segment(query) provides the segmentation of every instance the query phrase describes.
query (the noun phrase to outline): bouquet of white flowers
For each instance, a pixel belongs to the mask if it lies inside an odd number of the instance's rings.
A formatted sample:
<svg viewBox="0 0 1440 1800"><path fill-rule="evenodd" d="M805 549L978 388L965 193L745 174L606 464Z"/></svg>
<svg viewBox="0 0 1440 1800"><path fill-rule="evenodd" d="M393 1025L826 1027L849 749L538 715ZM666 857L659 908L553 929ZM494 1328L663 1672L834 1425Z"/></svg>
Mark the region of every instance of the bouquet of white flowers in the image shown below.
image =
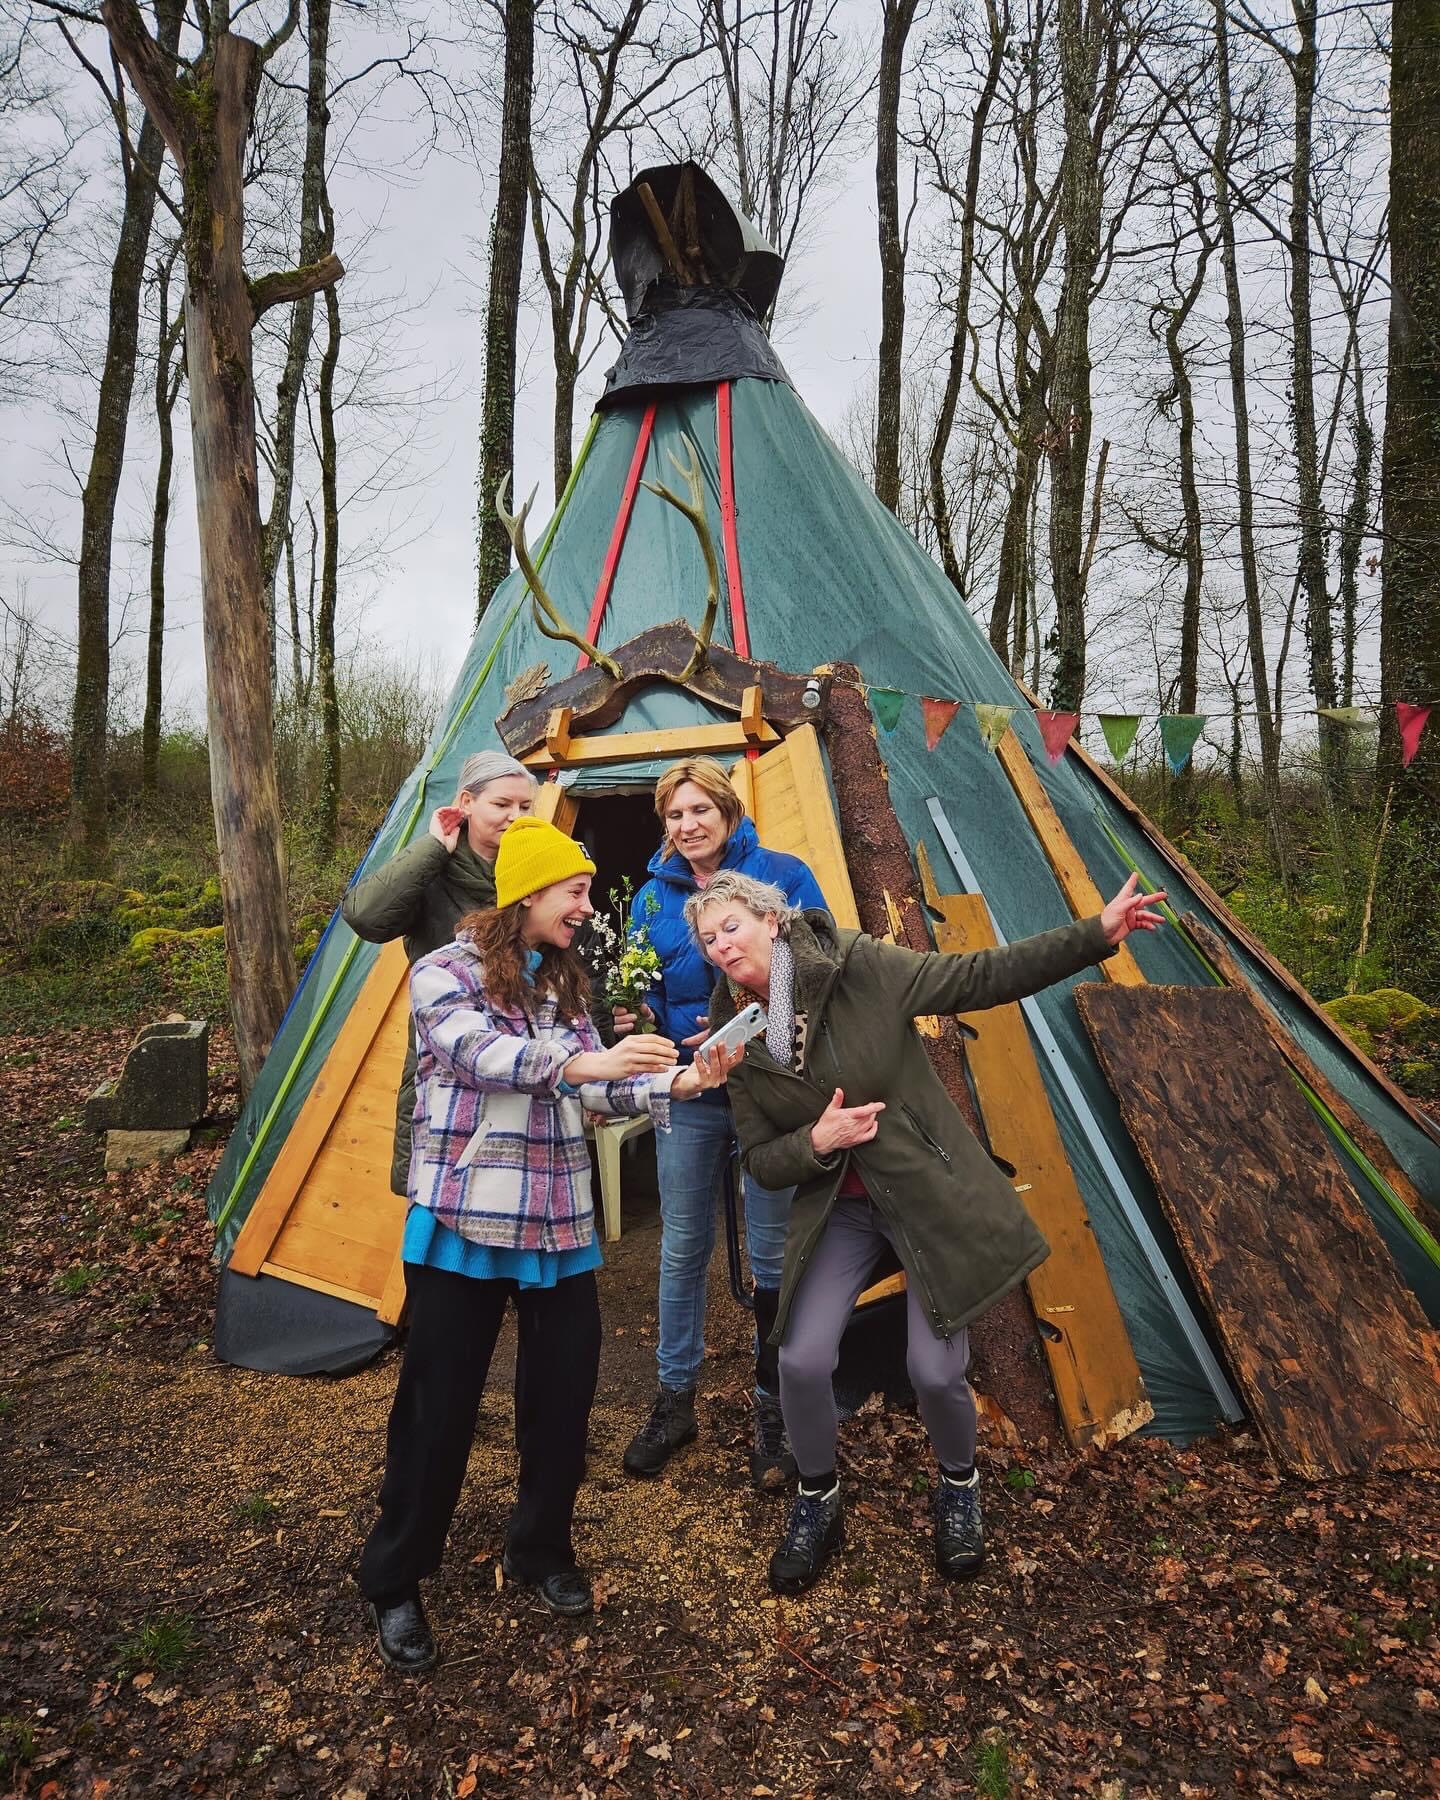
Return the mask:
<svg viewBox="0 0 1440 1800"><path fill-rule="evenodd" d="M646 926L635 924L632 917L633 885L627 876L619 888L610 890L610 915L597 914L592 923L592 935L601 952L600 969L605 997L612 1008L622 1008L637 1015L639 1031L654 1031L654 1021L640 1009L662 972L659 954L650 943ZM659 911L652 894L650 911Z"/></svg>

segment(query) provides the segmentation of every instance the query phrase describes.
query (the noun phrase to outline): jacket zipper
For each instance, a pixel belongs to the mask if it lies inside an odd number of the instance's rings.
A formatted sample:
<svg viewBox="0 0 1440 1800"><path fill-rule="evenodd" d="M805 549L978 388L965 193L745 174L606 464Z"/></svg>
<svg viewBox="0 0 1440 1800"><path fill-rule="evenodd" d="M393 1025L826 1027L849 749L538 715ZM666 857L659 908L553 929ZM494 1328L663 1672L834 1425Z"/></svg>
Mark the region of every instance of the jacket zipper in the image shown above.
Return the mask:
<svg viewBox="0 0 1440 1800"><path fill-rule="evenodd" d="M910 1106L902 1102L902 1109L927 1147L948 1165L952 1163L952 1158L949 1152L936 1141Z"/></svg>

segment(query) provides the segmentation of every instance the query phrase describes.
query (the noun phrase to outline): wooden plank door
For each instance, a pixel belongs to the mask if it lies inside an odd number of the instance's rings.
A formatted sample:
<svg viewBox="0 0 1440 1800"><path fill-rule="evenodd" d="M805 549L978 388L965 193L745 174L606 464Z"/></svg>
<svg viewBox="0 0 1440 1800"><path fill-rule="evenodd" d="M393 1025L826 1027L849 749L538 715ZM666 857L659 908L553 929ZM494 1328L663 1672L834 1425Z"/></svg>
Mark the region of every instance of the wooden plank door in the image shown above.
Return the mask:
<svg viewBox="0 0 1440 1800"><path fill-rule="evenodd" d="M228 1266L234 1274L275 1276L375 1311L382 1322L397 1323L403 1309L404 1287L400 1248L407 1202L389 1190L396 1101L410 1027L408 965L401 940L385 945L349 1012L236 1241Z"/></svg>
<svg viewBox="0 0 1440 1800"><path fill-rule="evenodd" d="M841 835L831 798L818 736L814 727L806 724L791 731L781 744L752 760L737 764L731 779L764 847L800 857L814 873L837 925L858 929L860 923L848 872Z"/></svg>

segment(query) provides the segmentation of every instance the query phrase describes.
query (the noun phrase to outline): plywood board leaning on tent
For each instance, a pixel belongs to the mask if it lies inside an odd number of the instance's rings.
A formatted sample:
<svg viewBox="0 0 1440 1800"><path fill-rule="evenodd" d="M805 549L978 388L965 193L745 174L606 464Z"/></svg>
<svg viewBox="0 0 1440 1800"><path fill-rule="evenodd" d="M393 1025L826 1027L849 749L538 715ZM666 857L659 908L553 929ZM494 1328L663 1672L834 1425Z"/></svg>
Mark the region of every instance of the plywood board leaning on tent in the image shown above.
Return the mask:
<svg viewBox="0 0 1440 1800"><path fill-rule="evenodd" d="M1263 1437L1281 1464L1303 1478L1440 1467L1440 1334L1429 1327L1248 997L1231 989L1125 988L1088 984L1075 992L1081 1016Z"/></svg>

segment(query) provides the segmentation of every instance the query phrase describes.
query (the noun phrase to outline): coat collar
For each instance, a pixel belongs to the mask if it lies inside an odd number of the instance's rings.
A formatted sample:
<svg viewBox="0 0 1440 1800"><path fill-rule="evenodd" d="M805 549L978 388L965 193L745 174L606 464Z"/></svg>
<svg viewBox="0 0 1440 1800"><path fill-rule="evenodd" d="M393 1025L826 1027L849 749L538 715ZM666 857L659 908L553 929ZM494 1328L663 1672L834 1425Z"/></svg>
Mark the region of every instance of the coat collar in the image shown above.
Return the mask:
<svg viewBox="0 0 1440 1800"><path fill-rule="evenodd" d="M657 879L691 890L696 886L693 873L687 860L678 853L666 854L667 844L662 844L648 863L649 873ZM758 845L758 837L752 820L745 815L727 841L719 869L736 868Z"/></svg>
<svg viewBox="0 0 1440 1800"><path fill-rule="evenodd" d="M790 942L795 964L795 1003L797 1011L807 1013L813 1022L828 999L830 991L844 966L857 933L840 931L828 912L818 908L805 910L793 919L790 928ZM737 1010L728 981L721 977L711 1007L711 1023L715 1028L727 1022Z"/></svg>

